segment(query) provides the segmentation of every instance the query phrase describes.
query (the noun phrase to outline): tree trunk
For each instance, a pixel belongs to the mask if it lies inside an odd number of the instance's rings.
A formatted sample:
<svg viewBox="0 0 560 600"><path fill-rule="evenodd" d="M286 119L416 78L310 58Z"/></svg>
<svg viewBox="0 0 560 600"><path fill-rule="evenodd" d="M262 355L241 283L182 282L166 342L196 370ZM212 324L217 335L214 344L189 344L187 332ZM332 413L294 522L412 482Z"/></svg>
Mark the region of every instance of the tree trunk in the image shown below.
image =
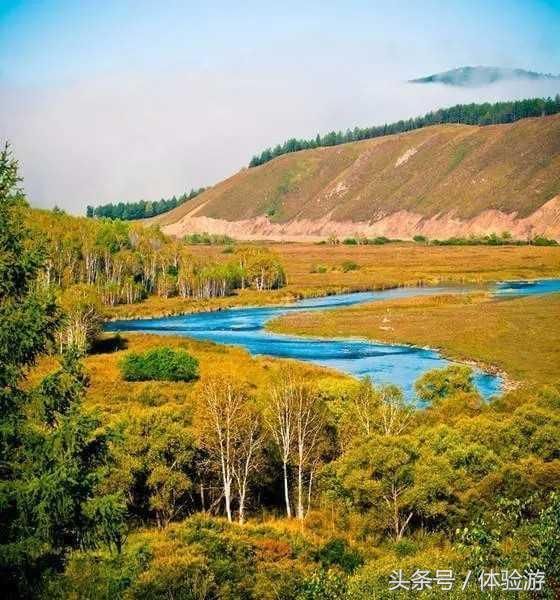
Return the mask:
<svg viewBox="0 0 560 600"><path fill-rule="evenodd" d="M231 487L230 483L224 483L224 497L226 513L228 522L232 523L231 500Z"/></svg>
<svg viewBox="0 0 560 600"><path fill-rule="evenodd" d="M297 519L303 520L304 516L303 505L303 463L302 465L303 460L301 456L298 465L298 486L297 497Z"/></svg>
<svg viewBox="0 0 560 600"><path fill-rule="evenodd" d="M283 461L283 466L284 490L287 517L291 519L291 510L289 497L288 482L287 466L287 462Z"/></svg>

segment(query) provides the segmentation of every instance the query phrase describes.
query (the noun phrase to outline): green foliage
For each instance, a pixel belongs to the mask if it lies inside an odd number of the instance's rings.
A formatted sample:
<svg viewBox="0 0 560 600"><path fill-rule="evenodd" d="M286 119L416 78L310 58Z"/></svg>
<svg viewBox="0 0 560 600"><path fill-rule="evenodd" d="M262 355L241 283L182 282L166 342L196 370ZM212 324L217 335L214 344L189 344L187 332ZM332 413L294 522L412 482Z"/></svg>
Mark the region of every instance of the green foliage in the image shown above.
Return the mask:
<svg viewBox="0 0 560 600"><path fill-rule="evenodd" d="M413 237L413 241L417 243L425 243L428 241L427 237L426 237L422 235L416 235Z"/></svg>
<svg viewBox="0 0 560 600"><path fill-rule="evenodd" d="M360 268L358 264L354 261L350 260L346 260L341 264L341 268L342 272L348 272L357 270Z"/></svg>
<svg viewBox="0 0 560 600"><path fill-rule="evenodd" d="M320 563L323 567L328 568L335 566L347 573L351 573L363 563L363 559L359 553L349 547L345 540L339 538L335 538L330 540L317 551L314 554L314 559Z"/></svg>
<svg viewBox="0 0 560 600"><path fill-rule="evenodd" d="M545 246L554 246L559 245L557 241L541 235L525 240L514 240L509 232L503 232L500 236L495 233L482 236L476 236L472 235L468 238L460 237L453 237L442 240L432 240L430 243L437 246L474 246L478 245L489 246L522 246L526 245Z"/></svg>
<svg viewBox="0 0 560 600"><path fill-rule="evenodd" d="M130 381L147 381L151 380L166 381L191 381L198 377L198 360L183 350L175 350L171 348L163 347L141 353L129 353L122 359L120 366L123 379Z"/></svg>
<svg viewBox="0 0 560 600"><path fill-rule="evenodd" d="M346 593L346 583L344 578L340 574L333 570L320 570L315 573L304 581L295 600L344 600Z"/></svg>
<svg viewBox="0 0 560 600"><path fill-rule="evenodd" d="M186 244L197 245L222 245L230 247L235 243L235 240L227 235L211 234L205 232L203 233L196 233L185 235L183 239Z"/></svg>
<svg viewBox="0 0 560 600"><path fill-rule="evenodd" d="M138 302L152 294L165 298L176 296L201 299L228 296L240 287L253 287L260 290L277 288L285 285L285 273L278 257L265 248L238 248L227 251L238 256L227 262L216 261L192 256L186 243L168 238L156 226L148 227L118 221L78 218L59 212L35 211L28 213L29 224L38 238L46 239L46 268L41 274L41 280L45 285L58 287L63 291L72 286L73 292L63 293L63 303L68 307L79 310L73 314L85 317L84 308L95 308L94 292L100 295L102 303L111 306ZM76 327L67 329L65 333L73 334L80 331L81 346L88 345L85 340L88 327L83 326L96 320L79 318ZM232 243L226 236L211 236L208 240L212 243ZM206 238L202 236L199 241L206 242Z"/></svg>
<svg viewBox="0 0 560 600"><path fill-rule="evenodd" d="M133 220L153 217L171 210L194 198L207 188L202 187L183 194L178 197L174 196L168 199L162 198L158 201L148 201L142 200L138 202L132 202L126 203L120 202L116 204L111 203L95 207L91 206L87 206L86 211L87 218L94 218L92 217L125 220Z"/></svg>
<svg viewBox="0 0 560 600"><path fill-rule="evenodd" d="M426 372L419 378L415 384L415 390L417 395L420 400L428 404L433 404L437 402L460 392L465 393L475 393L476 389L473 383L473 374L471 368L461 365L452 365L443 369L436 369Z"/></svg>
<svg viewBox="0 0 560 600"><path fill-rule="evenodd" d="M118 497L103 501L96 491L107 466L108 438L97 419L83 410L82 403L87 380L73 348L64 355L61 368L48 376L34 389L24 379L25 369L33 364L53 340L59 320L59 312L40 278L46 269L44 250L24 223L25 201L19 187L16 163L6 146L0 154L0 526L0 573L6 598L19 598L39 595L46 575L63 567L69 550L94 545L109 540L120 547L122 540L117 534L123 516Z"/></svg>
<svg viewBox="0 0 560 600"><path fill-rule="evenodd" d="M502 123L510 123L528 117L539 117L560 112L560 95L556 95L554 99L550 98L537 98L505 102L474 104L461 104L427 113L423 116L367 128L360 128L356 127L343 133L333 131L325 135L306 140L292 138L272 149L268 148L259 155L253 156L248 167L259 166L281 155L306 149L324 147L400 133L438 124L447 123L462 123L474 125L488 125ZM457 154L452 167L456 166L462 159L465 151L460 149Z"/></svg>

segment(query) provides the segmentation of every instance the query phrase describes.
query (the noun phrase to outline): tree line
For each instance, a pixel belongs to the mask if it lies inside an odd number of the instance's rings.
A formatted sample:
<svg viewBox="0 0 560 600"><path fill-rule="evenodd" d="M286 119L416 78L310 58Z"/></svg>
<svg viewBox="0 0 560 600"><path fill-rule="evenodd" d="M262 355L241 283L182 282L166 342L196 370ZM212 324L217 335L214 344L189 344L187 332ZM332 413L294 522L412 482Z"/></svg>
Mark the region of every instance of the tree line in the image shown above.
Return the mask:
<svg viewBox="0 0 560 600"><path fill-rule="evenodd" d="M197 189L193 189L177 197L175 195L170 198L162 198L158 201L147 201L110 203L94 207L89 204L86 208L86 216L89 218L103 218L125 220L133 220L149 218L165 213L175 208L196 197L206 189L205 186Z"/></svg>
<svg viewBox="0 0 560 600"><path fill-rule="evenodd" d="M42 241L45 254L43 266L37 277L44 289L57 289L58 299L65 312L65 328L58 330L57 339L60 348L74 344L85 350L102 325L105 307L139 302L152 295L166 298L177 296L184 298L205 299L230 295L236 290L249 288L261 291L283 287L286 282L285 272L277 255L265 247L249 246L232 247L228 258L221 261L192 256L187 243L165 236L157 226L146 227L118 220L73 217L61 211L30 210L26 208L24 212L28 226L38 240Z"/></svg>
<svg viewBox="0 0 560 600"><path fill-rule="evenodd" d="M250 160L249 167L259 166L281 155L302 150L331 146L405 132L433 125L449 123L460 123L472 125L486 125L510 123L529 117L538 117L560 113L560 94L554 98L535 98L508 102L459 104L451 107L429 112L423 116L372 127L348 129L344 132L340 131L332 131L322 136L318 133L315 138L307 139L292 138L272 148L268 148Z"/></svg>

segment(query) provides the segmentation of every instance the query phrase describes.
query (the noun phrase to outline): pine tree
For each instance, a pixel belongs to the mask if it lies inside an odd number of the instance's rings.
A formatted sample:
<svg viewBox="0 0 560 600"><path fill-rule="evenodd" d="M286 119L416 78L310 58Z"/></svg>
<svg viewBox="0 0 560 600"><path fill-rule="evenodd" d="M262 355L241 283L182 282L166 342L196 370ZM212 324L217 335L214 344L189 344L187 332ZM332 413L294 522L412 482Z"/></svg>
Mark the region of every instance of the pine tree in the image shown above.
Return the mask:
<svg viewBox="0 0 560 600"><path fill-rule="evenodd" d="M82 410L82 400L86 381L74 351L65 357L60 371L48 377L34 390L25 385L26 372L53 341L61 316L51 293L40 286L37 281L44 262L44 253L24 224L25 201L17 172L18 166L7 145L0 153L0 574L4 598L37 597L47 573L62 568L66 553L73 548L95 544L100 539L107 541L107 531L120 531L122 508L118 498L96 497L95 490L107 459L107 439L98 429L99 423ZM99 519L99 505L103 498L103 511L109 518ZM101 532L96 522L104 524Z"/></svg>

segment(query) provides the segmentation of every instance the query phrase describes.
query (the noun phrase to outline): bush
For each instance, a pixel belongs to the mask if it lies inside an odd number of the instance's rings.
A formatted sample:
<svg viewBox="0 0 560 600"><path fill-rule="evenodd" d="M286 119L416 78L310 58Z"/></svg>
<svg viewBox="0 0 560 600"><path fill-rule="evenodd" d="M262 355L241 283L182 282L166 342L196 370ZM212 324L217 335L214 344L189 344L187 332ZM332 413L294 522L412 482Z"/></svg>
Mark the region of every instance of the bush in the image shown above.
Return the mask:
<svg viewBox="0 0 560 600"><path fill-rule="evenodd" d="M359 265L353 261L349 260L347 260L343 262L341 266L341 270L346 273L346 272L358 270L359 269Z"/></svg>
<svg viewBox="0 0 560 600"><path fill-rule="evenodd" d="M236 243L234 239L226 235L216 234L212 234L205 232L201 233L195 233L184 235L184 243L192 245L196 245L200 244L205 245L223 245L230 246Z"/></svg>
<svg viewBox="0 0 560 600"><path fill-rule="evenodd" d="M316 264L314 265L313 265L310 272L313 273L326 273L327 271L327 267L324 265L320 264Z"/></svg>
<svg viewBox="0 0 560 600"><path fill-rule="evenodd" d="M127 381L146 381L150 380L167 381L190 381L198 377L198 360L184 351L164 347L148 351L144 353L130 353L121 360L120 365L122 377Z"/></svg>
<svg viewBox="0 0 560 600"><path fill-rule="evenodd" d="M385 244L390 243L390 239L384 236L380 236L372 239L368 240L368 244L377 245L381 245Z"/></svg>
<svg viewBox="0 0 560 600"><path fill-rule="evenodd" d="M418 550L417 544L413 541L409 539L402 539L394 544L394 550L397 557L401 558L415 554Z"/></svg>
<svg viewBox="0 0 560 600"><path fill-rule="evenodd" d="M426 237L422 235L416 235L413 237L413 241L417 243L425 243L428 241Z"/></svg>
<svg viewBox="0 0 560 600"><path fill-rule="evenodd" d="M558 242L554 239L547 238L543 236L537 236L531 241L532 245L539 246L554 246L558 245Z"/></svg>
<svg viewBox="0 0 560 600"><path fill-rule="evenodd" d="M363 560L359 552L350 548L344 540L339 538L335 538L330 540L323 546L319 550L315 552L314 557L323 567L328 568L333 566L337 566L347 573L351 573L363 564Z"/></svg>
<svg viewBox="0 0 560 600"><path fill-rule="evenodd" d="M358 245L358 240L355 238L346 238L343 240L343 244L348 245Z"/></svg>

